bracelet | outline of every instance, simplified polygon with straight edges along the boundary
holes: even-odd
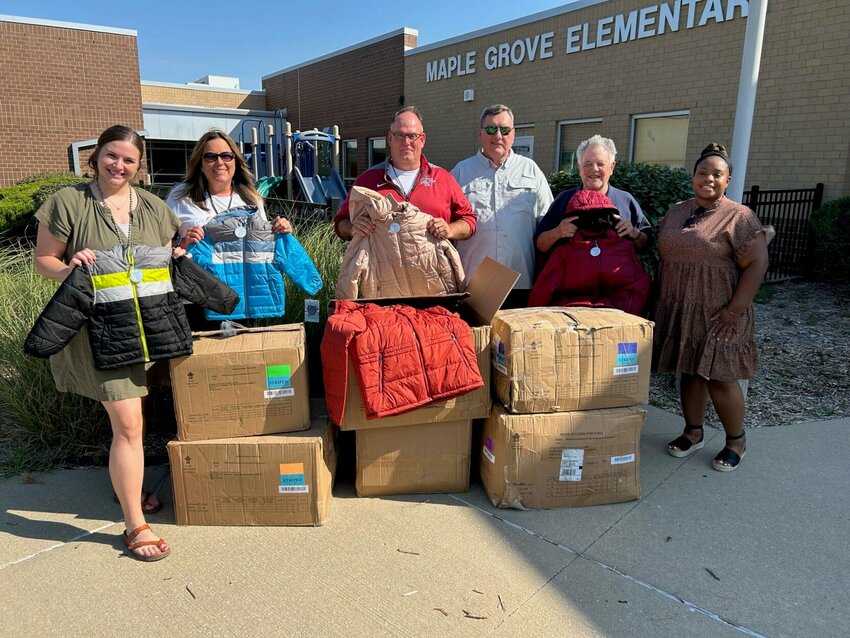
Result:
[[[732,315],[739,318],[743,316],[745,314],[744,312],[738,313],[731,311],[728,306],[724,308],[726,312],[727,312]]]
[[[641,232],[639,229],[635,228],[633,229],[637,231],[637,233],[635,236],[629,237],[634,241],[640,240]]]

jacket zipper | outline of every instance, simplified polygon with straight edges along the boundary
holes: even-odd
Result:
[[[403,316],[408,325],[414,337],[414,341],[417,345],[417,351],[424,380],[426,385],[428,397],[431,397],[433,393],[427,371],[425,360],[422,351],[422,345],[419,340],[418,336],[409,317]]]
[[[139,304],[139,300],[137,292],[137,284],[130,280],[130,284],[133,296],[134,306],[141,343],[145,362],[150,362],[149,353]],[[131,267],[133,265],[131,261]]]

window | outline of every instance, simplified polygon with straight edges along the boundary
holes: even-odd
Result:
[[[358,174],[357,159],[357,139],[343,140],[342,151],[342,176],[347,186],[351,186]]]
[[[179,182],[183,179],[191,152],[194,146],[194,142],[189,142],[146,139],[146,154],[148,174],[153,185],[170,185]]]
[[[379,138],[369,138],[369,151],[368,155],[369,162],[369,166],[373,166],[387,160],[386,137],[381,137]]]
[[[534,142],[534,125],[515,125],[515,136],[512,151],[533,160]]]
[[[562,121],[558,123],[558,145],[556,167],[558,171],[569,171],[577,167],[575,153],[580,143],[596,134],[601,134],[601,118],[587,119]]]
[[[632,128],[631,161],[676,167],[684,167],[685,163],[689,118],[689,112],[685,111],[636,115],[632,118]]]

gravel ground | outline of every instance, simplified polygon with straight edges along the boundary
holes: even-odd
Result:
[[[756,320],[756,337],[759,348],[760,365],[755,377],[748,384],[746,427],[764,427],[850,416],[850,284],[831,284],[800,282],[764,284],[755,304]],[[653,375],[650,387],[650,404],[681,415],[678,394],[673,382],[673,374]],[[721,426],[713,410],[709,405],[706,423],[717,427]]]

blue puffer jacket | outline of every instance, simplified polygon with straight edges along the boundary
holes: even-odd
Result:
[[[322,280],[311,259],[293,235],[274,233],[270,222],[254,207],[240,207],[221,213],[204,226],[205,238],[188,250],[195,262],[239,293],[240,302],[230,315],[224,315],[208,310],[204,311],[208,320],[281,317],[285,312],[284,273],[308,295],[315,295],[322,287]]]

